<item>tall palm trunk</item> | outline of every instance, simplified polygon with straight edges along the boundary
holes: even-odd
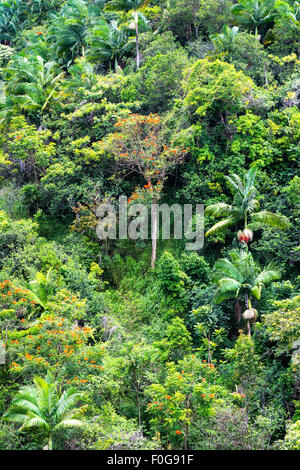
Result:
[[[117,55],[115,58],[115,62],[114,60],[115,64],[115,72],[117,72],[118,68],[118,64]]]
[[[158,222],[158,216],[157,201],[155,198],[151,207],[151,211],[152,215],[151,220],[151,228],[152,248],[151,263],[151,267],[153,270],[155,266],[157,247],[157,242]]]
[[[134,16],[136,35],[136,61],[137,69],[139,69],[140,65],[140,60],[139,43],[139,38],[138,21],[138,12],[136,11],[134,12]]]
[[[246,310],[248,310],[252,308],[251,303],[248,293],[246,295],[245,302],[246,306]],[[250,319],[248,319],[247,322],[248,335],[251,339],[251,326]]]
[[[53,434],[50,434],[48,440],[48,450],[53,450],[52,435]]]

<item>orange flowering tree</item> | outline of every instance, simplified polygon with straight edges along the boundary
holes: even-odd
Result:
[[[214,364],[208,364],[194,355],[187,356],[176,364],[172,362],[167,364],[166,378],[164,384],[152,384],[146,391],[147,396],[151,399],[147,406],[147,410],[151,417],[150,422],[152,430],[159,433],[166,447],[171,446],[177,448],[181,445],[185,450],[187,446],[189,431],[192,420],[200,416],[206,416],[210,414],[215,400],[224,396],[224,389],[215,383],[216,375],[216,370]]]
[[[68,367],[72,367],[72,362],[77,355],[85,346],[88,339],[92,333],[91,328],[87,327],[82,328],[72,325],[70,319],[52,314],[44,314],[34,325],[26,328],[27,324],[25,322],[24,329],[20,331],[10,332],[6,345],[9,362],[8,365],[11,373],[16,373],[17,375],[32,376],[35,374],[45,375],[49,370],[52,374],[57,375],[63,371],[65,375]]]
[[[30,292],[25,289],[17,288],[8,279],[0,283],[0,347],[5,346],[6,361],[4,369],[8,377],[16,377],[20,380],[30,380],[35,375],[44,375],[50,372],[53,377],[60,378],[61,382],[76,384],[82,387],[87,386],[91,376],[101,375],[103,370],[102,357],[106,351],[104,345],[100,344],[88,346],[88,342],[94,336],[91,328],[87,326],[78,326],[78,320],[84,319],[85,311],[85,299],[81,299],[66,289],[61,290],[48,301],[45,312],[40,316],[41,311],[36,302],[31,300]]]
[[[29,290],[15,287],[12,282],[8,280],[4,280],[3,282],[0,282],[0,339],[6,341],[10,330],[18,329],[29,315],[33,313],[37,306],[37,303],[31,299]]]
[[[120,119],[115,125],[116,131],[108,136],[104,142],[104,148],[114,156],[119,166],[129,173],[135,172],[141,175],[144,179],[146,183],[141,190],[137,189],[129,199],[129,203],[138,199],[143,196],[144,202],[148,201],[152,201],[152,225],[151,229],[152,247],[152,251],[151,266],[154,267],[156,256],[157,234],[158,230],[157,221],[157,203],[161,196],[166,179],[180,163],[182,163],[188,150],[175,146],[169,145],[165,129],[160,116],[156,114],[145,115],[131,114],[126,118]]]

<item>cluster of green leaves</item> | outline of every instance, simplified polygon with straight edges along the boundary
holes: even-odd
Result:
[[[2,0],[0,8],[0,449],[11,449],[125,449],[299,449],[299,277],[299,178],[296,167],[299,154],[299,3],[280,0],[167,0],[91,0],[42,1]],[[97,206],[102,202],[115,205],[122,194],[133,209],[136,202],[205,203],[205,247],[199,252],[184,251],[184,240],[162,240],[159,233],[150,240],[99,240],[96,234]]]

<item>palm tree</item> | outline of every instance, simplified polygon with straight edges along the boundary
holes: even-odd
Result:
[[[62,63],[68,66],[73,62],[75,58],[81,55],[85,56],[86,39],[88,31],[89,21],[89,14],[87,4],[82,0],[73,0],[66,3],[57,15],[52,15],[52,20],[47,38],[52,46],[54,52],[59,59],[61,59]]]
[[[239,27],[235,26],[231,28],[227,25],[224,25],[221,33],[212,35],[210,37],[211,41],[212,41],[217,52],[227,51],[231,47],[234,42],[239,31]]]
[[[109,11],[121,11],[128,12],[133,10],[134,25],[135,29],[136,43],[136,61],[137,69],[139,69],[140,65],[139,41],[139,17],[138,12],[149,3],[149,0],[110,0],[105,4],[104,10]]]
[[[292,7],[288,2],[286,2],[281,0],[277,0],[275,3],[275,7],[277,14],[275,15],[286,20],[293,25],[294,25],[299,28],[300,26],[300,3],[299,3],[295,1]]]
[[[257,316],[257,311],[252,308],[251,296],[260,301],[261,295],[262,287],[271,282],[280,278],[280,273],[276,270],[269,266],[260,272],[256,265],[251,254],[246,250],[239,251],[233,250],[229,253],[230,260],[225,258],[217,260],[214,266],[212,281],[217,284],[218,288],[214,299],[217,304],[227,299],[236,299],[235,311],[238,323],[241,319],[241,309],[240,300],[245,302],[245,310],[242,316],[247,321],[249,337],[251,335],[251,322],[254,322]]]
[[[289,224],[288,219],[284,216],[267,211],[257,211],[260,205],[256,198],[257,190],[254,185],[257,172],[256,168],[252,167],[246,174],[243,180],[237,175],[225,176],[229,188],[234,198],[235,204],[231,205],[223,203],[219,203],[208,206],[205,210],[205,215],[216,217],[222,217],[223,219],[208,230],[205,235],[207,237],[217,234],[232,226],[239,226],[242,222],[247,229],[249,216],[252,223],[260,224],[282,229],[288,228]]]
[[[239,3],[232,7],[231,11],[237,22],[244,25],[251,30],[254,31],[256,36],[257,36],[260,29],[265,25],[271,22],[274,18],[275,11],[274,8],[275,4],[275,0],[239,0]]]
[[[57,84],[64,74],[58,70],[56,62],[45,62],[43,58],[39,56],[28,56],[18,55],[10,62],[5,70],[7,85],[1,98],[1,105],[0,118],[7,119],[12,113],[25,112],[33,112],[41,115],[48,105],[53,96]]]
[[[91,50],[88,55],[88,58],[93,62],[101,60],[109,64],[109,69],[113,65],[116,72],[118,67],[118,62],[120,58],[131,50],[134,46],[133,42],[128,39],[128,35],[123,31],[118,28],[117,22],[113,21],[108,25],[105,23],[98,27],[94,28],[88,41],[91,46]]]
[[[4,42],[6,44],[10,44],[13,39],[17,33],[19,29],[21,29],[24,18],[22,18],[22,7],[21,2],[17,2],[16,0],[8,0],[0,3],[0,42]]]
[[[52,450],[53,445],[52,440],[55,433],[59,430],[74,427],[78,427],[84,425],[79,417],[85,407],[74,408],[75,403],[83,396],[73,388],[69,388],[59,395],[56,384],[51,382],[48,375],[45,381],[42,377],[34,376],[34,386],[26,386],[20,389],[14,398],[10,407],[3,417],[10,421],[21,423],[20,431],[27,430],[36,429],[42,432],[48,442],[48,450]]]

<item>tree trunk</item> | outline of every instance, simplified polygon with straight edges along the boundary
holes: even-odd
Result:
[[[52,450],[53,449],[52,442],[52,436],[50,433],[48,441],[48,450]]]
[[[249,298],[248,293],[247,292],[245,300],[246,306],[246,310],[251,309],[251,302]],[[250,319],[248,319],[247,322],[248,335],[251,339],[251,326]]]
[[[134,380],[135,384],[136,400],[138,412],[138,423],[140,427],[141,425],[141,410],[139,392],[140,387],[139,386],[139,382],[137,378],[136,370],[134,368]]]
[[[155,266],[157,247],[157,241],[158,223],[157,216],[158,218],[157,202],[155,198],[151,207],[151,211],[152,215],[151,220],[151,230],[152,246],[151,267],[153,270]]]
[[[136,36],[136,65],[138,70],[140,66],[140,60],[139,43],[139,38],[138,21],[138,13],[136,10],[134,13],[135,22]]]
[[[189,425],[187,421],[185,425],[184,440],[184,450],[187,450],[188,436],[189,429]],[[189,418],[191,413],[190,406],[190,401],[191,395],[190,393],[187,397],[186,406],[188,418]]]

